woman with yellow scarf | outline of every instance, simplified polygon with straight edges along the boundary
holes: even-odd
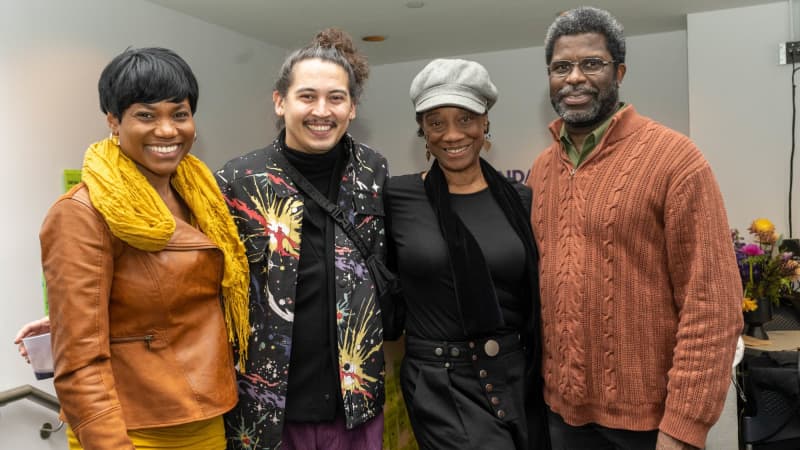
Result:
[[[103,71],[99,81],[100,102],[112,135],[90,146],[85,155],[81,183],[60,198],[50,209],[40,232],[43,268],[48,288],[56,389],[68,427],[69,449],[222,449],[226,445],[221,415],[236,405],[237,397],[230,342],[238,342],[243,356],[249,333],[247,305],[248,270],[243,247],[214,178],[205,165],[189,153],[196,136],[194,118],[198,95],[197,81],[187,63],[171,50],[156,48],[129,49],[113,59]]]

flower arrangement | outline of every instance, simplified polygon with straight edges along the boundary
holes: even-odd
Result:
[[[732,230],[732,237],[743,286],[743,294],[742,308],[744,312],[754,311],[758,308],[757,299],[762,298],[772,301],[776,306],[779,302],[781,295],[790,293],[792,289],[792,282],[800,280],[800,261],[796,260],[791,252],[780,252],[781,236],[776,232],[774,224],[766,218],[758,218],[752,222],[748,230],[754,242],[747,244],[737,230]]]

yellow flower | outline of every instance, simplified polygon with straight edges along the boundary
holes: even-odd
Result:
[[[772,235],[775,231],[775,227],[773,223],[769,219],[763,218],[757,218],[750,224],[749,230],[751,233],[758,234]]]
[[[742,303],[742,310],[745,312],[750,312],[754,311],[758,309],[758,305],[756,301],[747,297],[744,297]]]
[[[757,238],[757,242],[761,244],[772,245],[776,243],[779,240],[780,236],[775,230],[774,224],[769,220],[765,218],[758,218],[753,221],[747,230]]]

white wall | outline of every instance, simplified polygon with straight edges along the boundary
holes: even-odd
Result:
[[[777,64],[778,44],[789,40],[788,2],[760,6],[690,14],[687,19],[690,119],[691,136],[703,151],[714,168],[725,199],[731,226],[744,230],[755,217],[769,217],[783,233],[788,235],[788,181],[791,121],[791,66]],[[800,174],[796,174],[793,219],[794,236],[800,235]]]
[[[545,67],[543,46],[461,56],[485,64],[499,91],[499,100],[490,112],[491,132],[493,136],[493,147],[487,157],[500,171],[521,170],[527,173],[535,156],[548,145],[551,139],[545,126],[556,117],[549,102],[548,83]],[[417,128],[408,91],[413,76],[430,61],[426,60],[378,66],[373,68],[359,112],[359,118],[353,126],[353,133],[388,157],[392,175],[422,170],[427,167],[423,140],[415,136]],[[686,35],[684,31],[671,32],[629,37],[627,59],[628,71],[621,88],[621,99],[634,105],[640,113],[650,116],[671,127],[684,133],[689,131],[687,74]]]
[[[38,232],[45,211],[61,192],[61,175],[64,168],[79,168],[87,145],[109,134],[98,105],[96,83],[103,66],[127,46],[162,46],[174,49],[190,63],[201,85],[197,119],[199,139],[193,150],[214,169],[232,157],[265,144],[274,133],[271,111],[271,85],[285,51],[144,1],[92,0],[69,1],[28,0],[19,2],[3,2],[0,6],[0,150],[4,168],[0,183],[5,200],[0,208],[0,234],[3,238],[3,250],[0,254],[0,286],[4,286],[0,322],[0,391],[28,383],[52,392],[51,382],[35,382],[29,367],[18,357],[11,339],[20,325],[43,314]],[[45,442],[39,438],[38,427],[45,421],[54,421],[57,415],[25,400],[0,409],[0,450],[66,448],[62,432]]]

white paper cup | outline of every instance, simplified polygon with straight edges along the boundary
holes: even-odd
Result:
[[[54,372],[51,345],[50,333],[47,333],[39,335],[26,337],[22,339],[25,347],[36,378],[40,380],[53,377]]]

